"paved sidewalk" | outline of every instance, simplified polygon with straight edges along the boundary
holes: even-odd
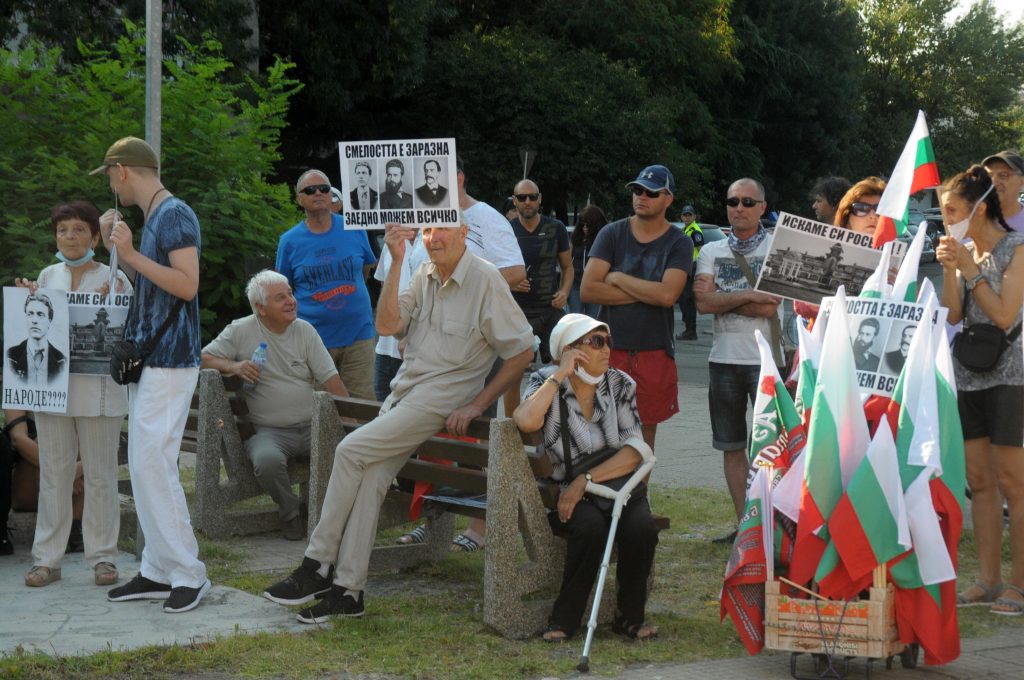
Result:
[[[309,630],[296,622],[291,611],[252,595],[216,584],[198,609],[186,614],[163,614],[159,602],[108,603],[103,589],[92,584],[92,574],[79,554],[65,558],[62,581],[45,588],[30,589],[23,586],[23,574],[31,565],[27,530],[17,534],[16,556],[0,557],[0,654],[12,654],[22,649],[57,655],[72,655],[163,644],[180,644],[240,633]],[[681,414],[659,427],[657,447],[659,462],[652,479],[655,484],[682,487],[725,488],[720,453],[711,450],[707,398],[707,353],[710,347],[710,318],[701,316],[699,341],[677,344]],[[1024,650],[1017,627],[989,638],[964,640],[962,656],[955,663],[935,668],[902,669],[898,661],[892,670],[885,670],[884,663],[875,663],[873,671],[886,680],[919,679],[1018,679],[1024,676]],[[659,664],[630,667],[618,677],[630,680],[748,680],[781,680],[790,677],[788,653],[767,653],[747,658],[737,644],[736,658],[685,664]],[[285,541],[274,535],[252,536],[231,546],[247,553],[246,569],[257,572],[289,570],[299,562],[306,543]],[[373,578],[370,588],[377,594],[404,587],[401,579]],[[118,562],[123,582],[135,574],[139,565],[131,555],[122,555]],[[864,678],[867,670],[864,659],[852,662],[848,678]],[[799,671],[803,676],[814,676],[810,657],[802,656]],[[346,672],[326,677],[360,680]],[[201,677],[221,680],[232,676],[215,674]],[[594,666],[591,675],[600,676],[601,669]],[[581,649],[582,639],[572,642]]]

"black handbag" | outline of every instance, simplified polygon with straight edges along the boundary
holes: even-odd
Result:
[[[586,457],[579,467],[574,467],[568,428],[568,407],[559,387],[558,400],[559,398],[560,426],[565,474],[565,480],[568,484],[579,474],[585,473],[609,459],[617,453],[618,449],[607,447]],[[603,496],[589,493],[585,493],[584,498],[603,512],[612,512],[614,500]],[[633,471],[620,477],[600,482],[601,485],[617,491],[623,488],[632,476]],[[641,482],[630,492],[629,503],[646,496],[647,491],[646,482]]]
[[[964,368],[976,373],[986,373],[994,370],[1002,354],[1017,338],[1021,332],[1021,324],[1017,324],[1008,334],[996,325],[984,323],[966,325],[953,339],[952,354]],[[965,294],[963,317],[966,321],[970,300],[970,293],[968,289]]]
[[[111,378],[119,385],[126,385],[139,382],[146,359],[153,351],[157,343],[177,316],[184,305],[185,301],[179,298],[168,316],[156,332],[141,348],[133,342],[124,340],[118,341],[112,345],[109,370]]]

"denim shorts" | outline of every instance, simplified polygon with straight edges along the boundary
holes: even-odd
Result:
[[[714,448],[723,451],[730,451],[746,449],[748,444],[747,412],[746,405],[747,399],[752,406],[755,399],[760,369],[760,365],[740,365],[709,362],[709,374],[710,382],[708,394]]]

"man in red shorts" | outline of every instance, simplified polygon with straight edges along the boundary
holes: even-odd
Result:
[[[693,261],[693,241],[665,218],[674,199],[675,183],[672,173],[664,165],[652,165],[642,170],[634,181],[626,185],[633,193],[633,216],[611,223],[598,233],[584,272],[581,288],[581,301],[602,304],[598,318],[609,326],[614,341],[610,364],[630,375],[637,382],[637,398],[644,439],[653,449],[657,425],[678,412],[677,372],[674,355],[674,306],[685,286]]]

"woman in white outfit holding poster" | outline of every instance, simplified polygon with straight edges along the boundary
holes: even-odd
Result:
[[[119,526],[119,503],[117,487],[117,455],[121,426],[128,409],[126,389],[118,385],[107,375],[69,374],[67,409],[64,414],[36,413],[40,464],[40,485],[36,530],[32,549],[33,567],[25,574],[25,585],[32,587],[46,586],[61,578],[61,565],[72,524],[71,488],[75,482],[77,459],[81,460],[85,491],[82,525],[86,562],[94,571],[94,583],[107,586],[118,581],[118,572],[115,564]],[[95,261],[93,251],[100,239],[99,212],[90,202],[78,201],[54,207],[51,217],[60,262],[45,268],[35,281],[17,279],[16,285],[30,289],[45,288],[71,291],[108,292],[110,267]],[[130,293],[132,284],[118,271],[115,293]]]

